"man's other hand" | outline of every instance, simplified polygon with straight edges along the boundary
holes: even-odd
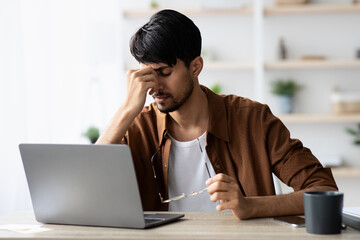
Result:
[[[218,174],[211,178],[206,181],[206,185],[208,185],[208,192],[211,196],[210,195],[210,200],[214,202],[219,201],[221,202],[216,208],[219,212],[227,209],[230,209],[235,216],[240,219],[246,219],[250,217],[251,208],[249,205],[249,203],[243,195],[237,182],[234,178],[224,174]]]

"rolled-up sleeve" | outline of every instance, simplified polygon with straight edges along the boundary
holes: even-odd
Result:
[[[269,156],[274,174],[286,184],[291,187],[296,191],[316,186],[329,186],[337,188],[336,184],[330,169],[324,168],[315,156],[311,153],[310,149],[304,147],[300,140],[290,138],[290,132],[280,120],[272,114],[269,108],[265,105],[263,110],[264,136]]]

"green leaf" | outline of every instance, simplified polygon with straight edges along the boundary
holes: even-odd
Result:
[[[99,137],[100,135],[99,129],[96,127],[93,126],[89,127],[85,133],[82,134],[87,137],[90,141],[91,143],[95,143]]]
[[[217,94],[220,94],[222,89],[221,90],[221,85],[219,84],[214,84],[210,87],[213,92]]]
[[[354,136],[356,136],[360,133],[352,129],[348,128],[346,128],[346,132]]]
[[[271,92],[276,95],[284,95],[291,96],[295,95],[295,93],[303,88],[304,87],[300,85],[291,79],[285,80],[280,79],[276,81],[270,83],[271,85]]]

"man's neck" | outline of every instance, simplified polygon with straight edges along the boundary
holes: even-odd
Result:
[[[173,112],[169,113],[171,121],[170,120],[169,131],[172,137],[173,137],[179,141],[189,141],[195,139],[203,134],[207,129],[209,119],[209,115],[208,102],[206,94],[202,90],[199,85],[200,84],[195,84],[193,91],[191,95],[187,101],[177,110]]]

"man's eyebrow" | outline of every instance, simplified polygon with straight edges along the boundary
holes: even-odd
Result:
[[[171,68],[171,66],[165,65],[166,66],[161,66],[157,68],[152,69],[155,71],[162,71],[162,70],[167,68]]]

